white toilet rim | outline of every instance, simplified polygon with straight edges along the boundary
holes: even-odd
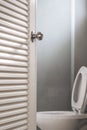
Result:
[[[72,111],[45,111],[41,112],[37,112],[37,117],[41,116],[39,117],[41,118],[45,118],[50,119],[48,118],[55,119],[87,119],[87,114],[78,114]]]

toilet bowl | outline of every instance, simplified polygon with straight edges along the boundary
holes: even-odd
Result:
[[[87,104],[87,68],[85,67],[81,67],[81,68],[78,73],[74,82],[72,93],[71,103],[72,109],[74,111],[51,111],[37,112],[37,123],[38,127],[42,130],[79,130],[79,120],[87,119],[87,113],[86,115],[85,111]],[[83,127],[87,127],[87,123],[86,125]]]

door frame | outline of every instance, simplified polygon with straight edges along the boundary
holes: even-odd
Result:
[[[36,45],[36,41],[32,42],[30,38],[30,42],[29,45],[30,43],[29,49],[30,53],[28,54],[30,54],[29,59],[30,57],[29,62],[29,76],[30,74],[29,79],[30,83],[29,81],[30,86],[29,91],[29,130],[36,130],[36,110],[37,112],[36,108],[37,104],[36,106],[37,102],[36,104],[37,100],[36,102],[37,99],[37,95],[36,93],[37,87],[37,61],[36,57],[37,59]],[[29,37],[31,38],[31,31],[37,32],[36,31],[36,2],[38,1],[34,0],[29,0],[30,4],[30,5],[29,9],[30,7],[29,13],[30,11],[30,32],[29,36],[30,35]]]

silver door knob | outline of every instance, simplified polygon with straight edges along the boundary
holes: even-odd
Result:
[[[35,39],[42,40],[43,38],[43,34],[41,32],[37,32],[37,34],[35,34],[32,30],[31,35],[31,40],[33,43]]]

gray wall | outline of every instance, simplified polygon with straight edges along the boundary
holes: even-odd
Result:
[[[76,0],[76,14],[75,18],[76,16],[76,20],[75,27],[76,25],[75,29],[76,27],[75,34],[75,76],[77,72],[80,67],[84,65],[85,66],[87,66],[87,0]]]
[[[37,78],[37,103],[38,111],[45,110],[69,110],[70,108],[70,95],[71,87],[70,82],[71,62],[71,20],[70,22],[71,16],[71,5],[70,0],[54,0],[56,1],[50,0],[37,0],[37,31],[40,31],[44,33],[44,40],[37,43],[38,44],[37,51],[37,65],[38,69]]]

